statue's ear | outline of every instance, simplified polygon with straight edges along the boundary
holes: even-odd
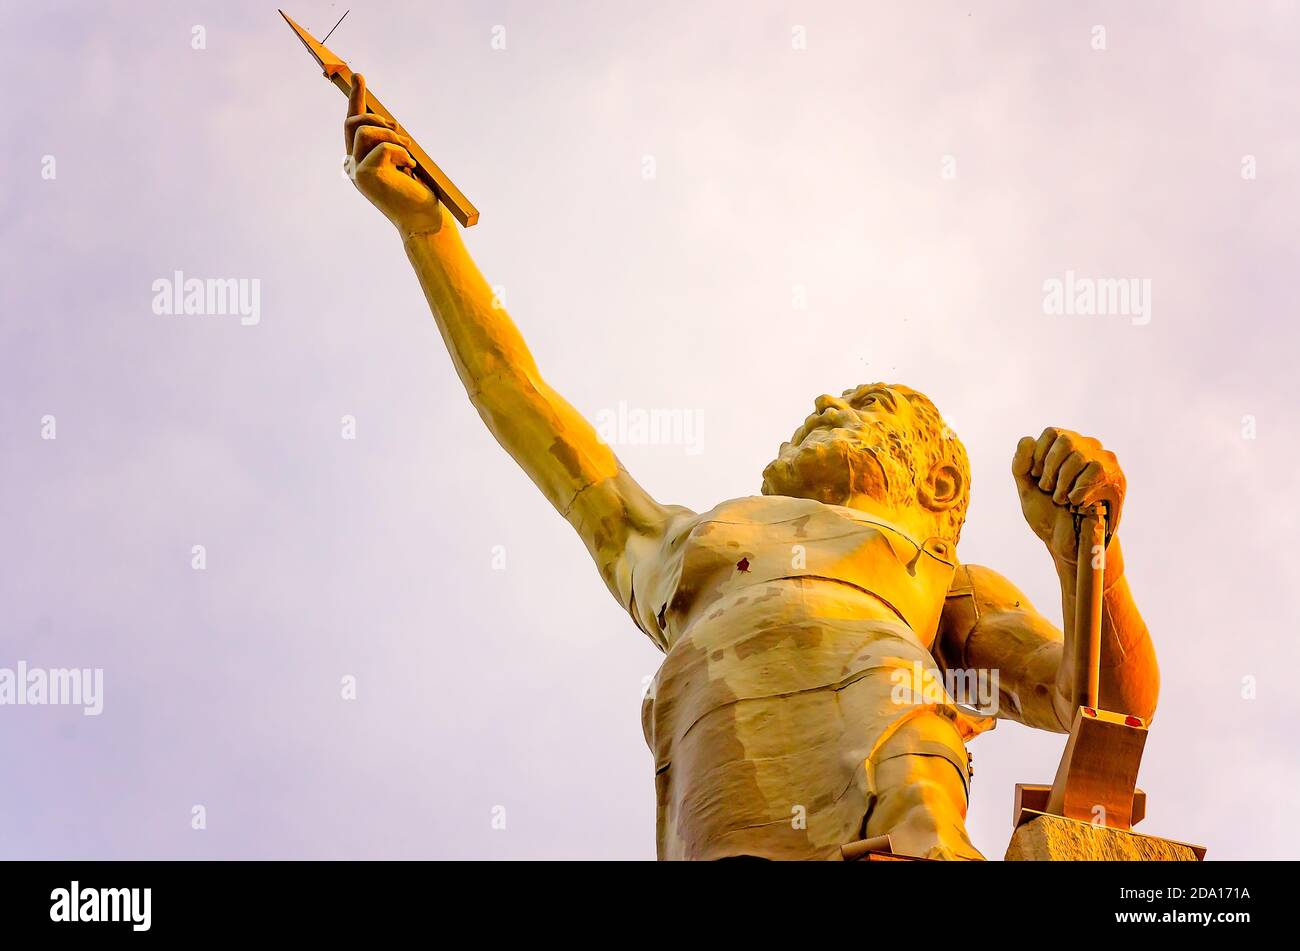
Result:
[[[921,505],[931,511],[940,512],[950,509],[959,502],[965,490],[965,477],[958,468],[948,463],[936,463],[918,489],[918,498]]]

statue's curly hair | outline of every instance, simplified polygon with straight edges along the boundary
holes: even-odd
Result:
[[[902,454],[910,453],[913,463],[908,469],[913,481],[908,488],[908,500],[916,500],[920,480],[937,464],[950,464],[961,474],[962,482],[960,497],[955,505],[935,517],[939,528],[938,534],[956,544],[959,538],[969,505],[970,467],[967,453],[960,439],[948,426],[932,401],[922,393],[902,384],[886,384],[891,389],[904,395],[912,406],[918,423],[915,427],[904,427],[904,432],[891,432],[890,439],[908,440],[910,445],[893,447]]]

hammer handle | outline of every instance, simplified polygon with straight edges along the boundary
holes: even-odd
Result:
[[[1106,538],[1106,507],[1099,502],[1081,510],[1078,535],[1075,619],[1073,633],[1074,693],[1075,705],[1096,709],[1099,701],[1099,678]]]

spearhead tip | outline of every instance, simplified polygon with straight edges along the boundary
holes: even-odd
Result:
[[[297,23],[282,10],[277,9],[281,16],[295,33],[321,68],[326,71],[327,75],[334,69],[345,66],[344,62],[325,46],[314,38],[309,32]]]

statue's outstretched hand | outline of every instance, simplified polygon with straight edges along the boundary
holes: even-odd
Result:
[[[1019,441],[1012,464],[1024,516],[1036,535],[1047,544],[1055,559],[1069,563],[1077,561],[1077,543],[1070,506],[1085,506],[1104,497],[1112,501],[1111,524],[1118,524],[1126,486],[1125,477],[1114,453],[1104,449],[1098,440],[1059,427],[1049,427],[1036,439],[1027,435]]]
[[[410,172],[417,164],[405,147],[411,139],[395,130],[394,123],[376,114],[365,112],[365,82],[362,74],[353,74],[353,85],[344,126],[345,147],[348,151],[347,166],[349,174],[359,191],[389,219],[405,235],[437,231],[442,225],[442,213],[436,194]]]

